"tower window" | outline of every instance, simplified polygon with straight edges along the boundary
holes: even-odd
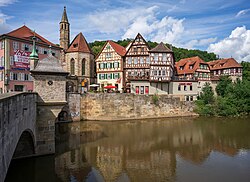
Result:
[[[82,75],[85,75],[85,63],[86,65],[85,57],[82,61]]]
[[[78,47],[78,42],[77,44],[73,44],[73,47],[76,48]]]
[[[70,71],[71,75],[75,75],[75,61],[72,57],[70,64]]]

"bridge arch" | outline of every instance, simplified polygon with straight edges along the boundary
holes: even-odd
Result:
[[[33,132],[29,129],[25,129],[27,130],[24,130],[20,136],[20,137],[16,146],[12,159],[16,159],[17,158],[31,156],[35,154],[35,143],[34,136]]]

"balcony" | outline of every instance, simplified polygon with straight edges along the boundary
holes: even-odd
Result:
[[[149,76],[128,76],[127,79],[130,80],[149,80]]]

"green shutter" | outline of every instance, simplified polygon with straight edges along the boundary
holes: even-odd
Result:
[[[101,79],[101,74],[99,74],[99,79]]]
[[[119,62],[117,62],[118,67],[119,69]]]
[[[120,77],[120,73],[118,73],[118,80]],[[118,62],[118,64],[119,64],[119,63]]]

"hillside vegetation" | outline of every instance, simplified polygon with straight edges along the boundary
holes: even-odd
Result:
[[[198,56],[207,62],[210,61],[218,59],[214,53],[208,53],[207,51],[195,50],[190,50],[182,48],[178,48],[173,46],[172,49],[173,49],[176,61],[178,61],[183,58]],[[89,44],[94,54],[96,55],[100,52],[106,41],[96,41]],[[133,40],[131,39],[124,39],[126,40],[113,41],[124,47],[125,47]],[[148,40],[148,44],[151,49],[157,46],[158,43],[149,41]],[[169,47],[170,47],[167,43],[166,45]]]

